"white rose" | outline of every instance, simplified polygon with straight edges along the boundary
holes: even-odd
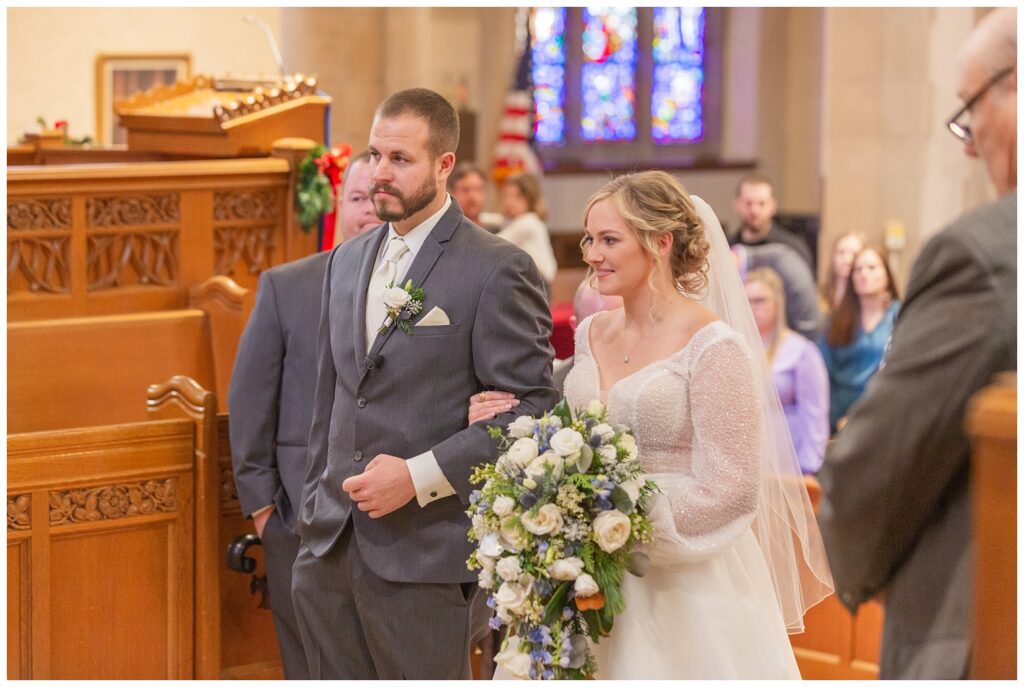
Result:
[[[628,452],[628,460],[636,460],[638,453],[638,449],[635,438],[630,434],[623,434],[620,439],[620,445]]]
[[[591,431],[591,436],[598,435],[603,443],[610,441],[614,438],[615,431],[608,423],[602,423],[595,426]]]
[[[577,557],[571,557],[554,561],[548,568],[549,573],[553,579],[565,581],[571,581],[577,579],[584,569],[583,561]]]
[[[641,489],[645,483],[645,479],[641,477],[636,477],[620,484],[619,486],[626,492],[634,506],[637,504]]]
[[[593,577],[586,573],[581,573],[576,579],[574,583],[574,589],[577,597],[589,597],[601,591]]]
[[[541,535],[556,534],[561,531],[563,524],[561,512],[557,505],[549,503],[542,506],[534,516],[527,512],[520,516],[520,520],[528,531],[536,535]]]
[[[529,672],[532,665],[532,659],[529,653],[520,650],[518,637],[514,644],[511,640],[504,651],[500,652],[494,656],[495,663],[506,669],[511,675],[524,680],[529,678]]]
[[[569,456],[578,452],[585,443],[583,438],[578,431],[568,428],[564,428],[555,433],[551,438],[550,443],[551,449],[560,456]]]
[[[532,437],[535,428],[536,420],[532,417],[527,415],[523,415],[518,417],[508,425],[507,429],[510,436],[514,438],[519,438]]]
[[[508,460],[521,469],[526,467],[538,456],[539,450],[537,442],[531,438],[524,437],[516,440],[508,451]]]
[[[405,306],[411,299],[411,295],[402,288],[394,287],[385,290],[383,296],[385,304],[388,308],[395,309],[399,309]]]
[[[490,558],[493,566],[493,561],[505,551],[499,540],[499,534],[495,532],[488,532],[480,541],[478,549],[478,560],[481,555],[485,558]]]
[[[519,529],[513,526],[514,518],[510,516],[503,519],[500,526],[500,545],[504,546],[503,550],[507,550],[513,552],[517,552],[523,548],[525,543],[523,536]]]
[[[500,586],[495,594],[495,601],[498,606],[513,614],[518,614],[525,610],[532,583],[528,576],[524,576],[525,583],[517,583],[503,582]]]
[[[631,529],[631,525],[629,517],[620,511],[614,509],[601,512],[594,520],[592,526],[595,540],[603,551],[611,553],[622,547],[628,540]]]
[[[525,469],[525,473],[530,477],[536,479],[540,479],[545,473],[546,466],[551,464],[554,480],[560,480],[564,473],[564,463],[563,459],[553,452],[548,451],[534,459]]]
[[[517,556],[509,556],[501,558],[497,563],[495,570],[500,577],[505,581],[516,581],[521,576],[522,570],[519,560]]]
[[[607,463],[611,461],[614,461],[617,454],[615,447],[609,444],[606,444],[599,447],[597,451],[601,458],[603,463]]]
[[[491,589],[493,586],[494,580],[492,571],[484,567],[478,574],[478,585],[484,589]]]
[[[473,530],[477,535],[479,537],[486,533],[487,530],[485,520],[483,516],[479,514],[473,514],[471,521]]]
[[[605,410],[605,405],[600,401],[594,398],[589,404],[587,410],[588,414],[596,416],[600,416]]]
[[[492,511],[500,517],[504,517],[512,513],[516,502],[510,497],[501,494],[500,496],[496,497],[492,506]]]
[[[495,568],[497,558],[481,553],[478,549],[476,558],[478,562],[484,570],[493,571]]]

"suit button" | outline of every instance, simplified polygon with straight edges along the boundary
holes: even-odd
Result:
[[[357,407],[361,409],[366,407],[367,403],[366,399],[361,397],[357,399]]]
[[[363,457],[363,453],[360,451],[355,451],[353,458],[356,462],[360,462],[361,461]]]

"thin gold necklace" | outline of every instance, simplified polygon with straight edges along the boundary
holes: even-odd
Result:
[[[650,332],[642,333],[633,346],[628,348],[624,356],[623,361],[624,364],[629,364],[631,359],[631,355],[639,344]],[[628,328],[624,323],[624,334],[628,334]],[[657,323],[652,327],[651,331],[657,327]]]

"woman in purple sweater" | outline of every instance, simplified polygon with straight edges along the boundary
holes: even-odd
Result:
[[[749,272],[745,279],[747,296],[772,367],[773,382],[780,397],[801,469],[806,474],[815,474],[822,464],[826,443],[829,437],[829,384],[828,373],[819,349],[815,344],[787,327],[785,316],[786,309],[782,279],[772,270],[763,268]]]

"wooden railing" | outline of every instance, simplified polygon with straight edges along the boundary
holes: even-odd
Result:
[[[995,383],[979,392],[972,400],[967,425],[972,442],[971,489],[974,547],[973,570],[974,580],[971,679],[1015,680],[1017,675],[1017,424],[1016,373],[1005,373],[996,378]]]
[[[216,275],[228,275],[242,287],[254,289],[262,269],[307,255],[317,250],[315,232],[305,233],[299,227],[292,209],[295,165],[312,144],[311,140],[283,140],[274,157],[219,160],[13,167],[8,169],[8,319],[20,320],[142,312],[186,307],[190,288]]]

